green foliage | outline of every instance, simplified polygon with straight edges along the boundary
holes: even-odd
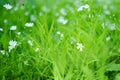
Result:
[[[119,80],[120,78],[120,45],[119,47],[120,41],[120,17],[119,6],[120,0],[112,0],[108,1],[102,0],[28,0],[0,0],[0,10],[1,14],[0,21],[0,80]],[[10,10],[3,6],[7,4],[13,5]]]

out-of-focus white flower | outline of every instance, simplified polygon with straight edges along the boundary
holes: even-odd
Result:
[[[86,4],[84,5],[79,7],[77,10],[79,12],[85,9],[89,9],[88,10],[90,9],[88,4]]]
[[[10,30],[16,30],[18,28],[14,25],[10,27]]]
[[[28,40],[28,44],[31,46],[33,46],[33,42],[30,40]]]
[[[35,52],[38,52],[39,50],[39,48],[37,48],[36,47]]]
[[[114,22],[112,25],[111,23],[108,27],[110,31],[111,30],[112,32],[112,30],[116,30],[116,27]]]
[[[17,35],[21,35],[21,32],[17,32]]]
[[[5,50],[0,50],[0,54],[1,52],[4,56],[5,54]]]
[[[0,31],[3,31],[3,28],[0,28]]]
[[[30,19],[31,21],[35,21],[36,19],[34,15],[30,15]]]
[[[8,45],[9,52],[14,48],[16,47],[17,43],[17,41],[11,40],[9,42],[9,47]]]
[[[33,27],[34,23],[26,23],[25,26],[28,27]]]
[[[57,19],[57,23],[58,22],[62,24],[67,24],[68,20],[66,19],[63,18],[65,17],[61,16]]]
[[[4,19],[4,23],[7,23],[8,22],[7,19]]]
[[[60,36],[61,41],[64,37],[64,34],[59,31],[55,32],[59,35],[60,35]]]
[[[20,9],[23,10],[26,8],[23,6],[21,6]]]
[[[61,34],[60,31],[55,32],[59,35]]]
[[[109,20],[105,22],[107,23],[105,24],[108,29],[112,31],[115,30],[116,30],[116,26],[115,23],[111,23]]]
[[[42,11],[47,12],[49,12],[51,10],[45,6],[43,6],[42,9]]]
[[[60,8],[60,13],[65,16],[66,14],[67,16],[67,13],[65,9],[63,7],[61,10]]]
[[[106,37],[106,41],[108,41],[112,38],[109,36],[108,36]]]
[[[43,16],[43,13],[41,12],[38,13],[39,16]]]
[[[80,49],[78,50],[83,51],[84,46],[83,45],[82,43],[77,43],[77,49]]]
[[[12,8],[12,5],[8,4],[6,4],[2,6],[8,10]]]
[[[27,16],[29,15],[29,12],[26,12],[24,13],[26,17]]]

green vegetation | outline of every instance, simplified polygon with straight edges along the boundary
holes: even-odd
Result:
[[[119,12],[120,6],[120,1],[118,0],[60,0],[0,0],[0,58],[0,80],[120,80],[120,10]]]

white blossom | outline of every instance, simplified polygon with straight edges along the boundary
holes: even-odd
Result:
[[[0,28],[0,31],[3,31],[3,28]]]
[[[65,16],[66,14],[67,16],[67,13],[65,9],[63,7],[61,10],[60,8],[60,13]]]
[[[77,10],[79,12],[85,9],[89,9],[88,10],[90,9],[88,4],[86,4],[84,5],[79,7]]]
[[[39,50],[39,48],[37,48],[36,47],[35,52],[38,52]]]
[[[83,45],[82,43],[77,43],[77,49],[80,49],[78,50],[83,51],[84,46]]]
[[[5,50],[0,50],[0,54],[1,52],[4,56],[5,54]]]
[[[106,41],[108,41],[112,38],[109,36],[108,36],[106,37]]]
[[[30,19],[31,21],[35,21],[36,19],[34,15],[30,15]]]
[[[68,20],[66,19],[62,16],[61,16],[57,19],[57,23],[58,22],[62,24],[67,24]]]
[[[17,32],[17,35],[21,35],[21,32]]]
[[[2,6],[8,10],[12,8],[12,5],[8,4],[6,4]]]
[[[10,27],[10,30],[16,30],[18,28],[14,25]]]
[[[28,44],[31,46],[33,46],[33,42],[30,40],[28,40]]]
[[[30,23],[26,23],[25,26],[28,27],[33,27],[34,23],[28,22]]]
[[[9,52],[14,48],[16,47],[17,43],[17,41],[11,40],[9,42],[9,47],[8,45]]]
[[[55,32],[59,35],[61,34],[60,31]]]

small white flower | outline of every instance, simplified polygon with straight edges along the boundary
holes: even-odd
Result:
[[[8,22],[7,19],[4,19],[4,23],[7,23]]]
[[[38,52],[39,50],[39,48],[37,48],[36,47],[35,52]]]
[[[21,32],[17,32],[17,35],[21,35]]]
[[[8,4],[6,4],[2,6],[8,10],[12,8],[12,5]]]
[[[84,7],[85,9],[89,9],[89,5],[87,4],[85,4]]]
[[[0,31],[3,31],[3,28],[0,28]]]
[[[109,30],[114,31],[112,30],[116,30],[116,26],[113,22],[113,24],[111,24],[108,26]]]
[[[60,8],[60,13],[65,16],[66,14],[67,16],[67,14],[64,8],[62,8],[61,10]]]
[[[4,56],[5,54],[5,50],[0,50],[0,54],[1,52]]]
[[[30,40],[28,40],[28,44],[31,46],[33,46],[33,42]]]
[[[38,13],[39,16],[43,16],[43,13],[41,12]]]
[[[63,38],[64,36],[64,34],[61,34],[60,37]]]
[[[36,19],[34,15],[30,15],[30,19],[31,21],[35,21]]]
[[[29,12],[26,12],[24,13],[26,17],[27,16],[29,15]]]
[[[28,27],[33,27],[34,23],[26,23],[25,26]]]
[[[63,19],[65,18],[61,16],[57,19],[57,23],[58,22],[62,24],[67,24],[68,20],[67,19]]]
[[[10,42],[9,40],[9,47],[8,45],[9,51],[9,52],[14,48],[16,47],[17,43],[17,41],[15,41],[11,40]]]
[[[42,9],[42,11],[47,12],[49,12],[51,10],[45,6],[43,6]]]
[[[88,4],[86,4],[84,5],[79,7],[77,10],[79,12],[85,9],[89,9],[88,10],[90,9]]]
[[[60,35],[61,34],[60,31],[57,31],[57,34]]]
[[[78,50],[83,51],[84,46],[83,45],[82,43],[77,43],[77,49],[80,49]]]
[[[106,41],[110,41],[111,37],[109,36],[107,36],[106,39]]]
[[[10,27],[10,30],[16,30],[17,27],[14,25]]]

